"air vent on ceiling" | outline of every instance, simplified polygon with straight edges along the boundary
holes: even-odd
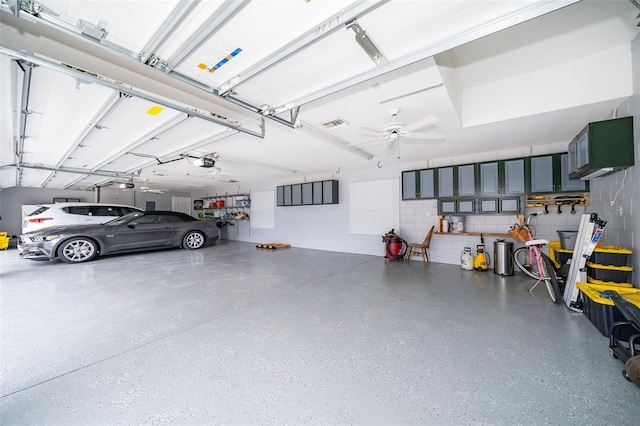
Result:
[[[323,126],[328,129],[333,129],[346,126],[350,123],[346,122],[343,118],[337,117],[335,118],[330,120],[322,123],[322,127]]]
[[[420,89],[410,92],[381,101],[378,103],[382,104],[386,103],[407,97],[417,94],[421,93],[441,87],[445,84],[444,83],[441,83]]]

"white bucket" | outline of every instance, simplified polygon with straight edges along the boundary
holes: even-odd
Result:
[[[464,232],[464,216],[451,216],[450,219],[450,226],[451,232],[457,233],[461,233]]]
[[[444,233],[448,233],[449,231],[449,220],[445,219],[442,219],[441,222],[441,232]]]

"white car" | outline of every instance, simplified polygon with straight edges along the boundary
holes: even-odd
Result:
[[[135,211],[144,211],[141,209],[133,206],[116,204],[94,203],[86,203],[75,202],[71,203],[39,204],[35,210],[23,218],[22,229],[22,233],[26,233],[54,226],[64,225],[101,224],[116,218]]]

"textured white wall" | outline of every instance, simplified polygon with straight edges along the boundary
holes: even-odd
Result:
[[[625,171],[621,171],[611,175],[590,180],[592,209],[607,221],[602,243],[633,249],[631,264],[634,268],[633,279],[632,281],[636,287],[640,287],[640,35],[632,43],[632,51],[633,57],[632,68],[634,90],[631,98],[618,107],[615,116],[621,117],[630,115],[634,117],[634,133],[635,165]],[[615,211],[622,206],[622,215]],[[615,204],[612,208],[611,201],[615,199]]]

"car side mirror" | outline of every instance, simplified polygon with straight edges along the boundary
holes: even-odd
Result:
[[[129,222],[127,225],[128,228],[133,228],[131,229],[135,228],[135,227],[138,223],[134,221],[135,222]]]

